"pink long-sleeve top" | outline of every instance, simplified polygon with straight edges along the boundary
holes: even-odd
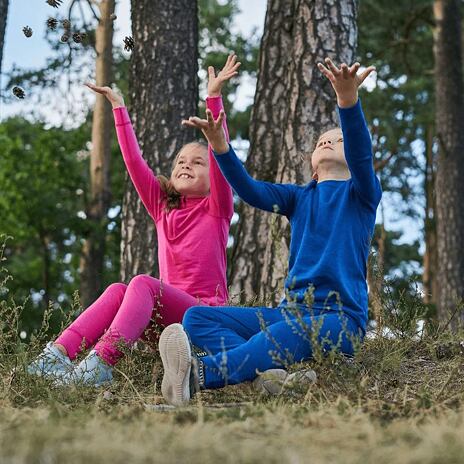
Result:
[[[158,254],[160,277],[162,281],[183,290],[203,303],[211,305],[220,305],[225,303],[228,297],[226,273],[227,258],[226,252],[230,223],[233,212],[233,197],[231,188],[223,176],[212,153],[211,147],[208,147],[209,159],[210,192],[208,196],[197,198],[182,197],[180,208],[166,212],[166,195],[160,186],[158,179],[143,158],[126,107],[113,109],[117,135],[123,158],[132,181],[146,209],[155,222],[158,238]],[[216,119],[223,106],[222,97],[207,97],[207,105]],[[227,140],[229,140],[226,122],[223,122]]]

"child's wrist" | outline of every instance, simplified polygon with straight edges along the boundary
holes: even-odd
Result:
[[[222,96],[221,95],[221,91],[216,91],[218,92],[208,92],[208,95],[206,95],[210,98],[214,98]]]
[[[346,97],[338,97],[337,95],[337,105],[341,108],[349,108],[355,106],[358,100],[358,95],[356,94],[357,95]]]
[[[224,141],[213,142],[212,141],[211,146],[213,150],[216,154],[224,154],[228,152],[229,151],[229,147],[228,143],[224,140]]]
[[[111,101],[112,107],[114,109],[122,107],[126,106],[125,105],[123,100],[116,101],[112,100],[114,101]]]

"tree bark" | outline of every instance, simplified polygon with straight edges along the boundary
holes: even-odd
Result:
[[[451,328],[456,329],[460,323],[464,323],[464,312],[458,305],[464,297],[464,211],[462,204],[464,197],[464,133],[463,129],[464,113],[463,79],[461,45],[461,23],[460,2],[456,0],[434,0],[434,14],[436,26],[434,33],[435,74],[436,96],[436,128],[439,147],[436,180],[437,208],[438,285],[438,313],[441,320],[447,320],[453,316],[450,322]]]
[[[1,79],[2,67],[2,63],[4,44],[4,40],[5,36],[6,28],[8,13],[9,0],[0,0],[0,90],[2,87]],[[0,100],[0,110],[1,108],[1,98]],[[1,117],[1,112],[0,115]]]
[[[196,0],[132,0],[131,14],[133,35],[135,46],[132,56],[130,75],[131,114],[140,147],[148,163],[156,173],[170,174],[173,159],[183,145],[195,139],[194,130],[181,128],[180,119],[196,114],[198,99],[198,21]],[[132,185],[128,179],[123,202],[121,255],[121,280],[126,281],[138,274],[157,272],[157,245],[154,224],[142,205]]]
[[[102,290],[107,216],[108,209],[111,203],[110,176],[111,142],[113,131],[113,120],[111,106],[104,96],[97,95],[93,114],[92,131],[92,147],[90,161],[90,199],[89,206],[86,212],[90,230],[82,249],[80,264],[81,281],[80,290],[81,302],[85,308],[98,297]],[[96,30],[96,85],[101,86],[111,85],[113,73],[113,21],[111,17],[115,9],[115,0],[101,0],[99,4],[100,18]]]
[[[433,150],[433,146],[434,130],[433,125],[429,125],[426,130],[426,149],[425,190],[425,198],[426,202],[425,211],[424,229],[425,233],[425,250],[423,260],[423,281],[424,303],[431,305],[436,305],[437,295],[438,290],[437,285],[438,255],[437,257],[436,214],[435,187],[436,168]]]
[[[357,0],[329,1],[291,0],[283,1],[269,0],[260,54],[260,68],[250,131],[251,145],[247,165],[251,175],[274,182],[307,183],[312,175],[308,160],[318,136],[324,131],[338,125],[335,96],[329,82],[320,75],[315,64],[328,56],[338,62],[354,62],[357,40]],[[285,218],[243,208],[234,247],[231,268],[233,292],[249,296],[257,295],[263,300],[277,301],[280,296],[288,264],[289,235],[288,222]]]
[[[293,19],[295,12],[296,0],[270,0],[268,4],[259,57],[259,69],[256,91],[250,119],[250,149],[246,163],[246,167],[251,176],[267,181],[274,182],[277,176],[278,163],[283,136],[283,123],[286,112],[288,89],[288,70],[292,58],[289,52],[292,46],[293,36]],[[251,297],[259,294],[260,271],[263,267],[265,244],[263,238],[268,236],[267,214],[242,202],[238,206],[239,219],[231,257],[229,264],[229,279],[232,283],[232,298],[239,297],[242,302]]]

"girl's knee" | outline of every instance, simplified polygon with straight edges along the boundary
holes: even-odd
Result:
[[[158,283],[160,282],[156,279],[147,274],[141,274],[134,277],[133,277],[129,283],[129,286],[133,287],[134,286],[148,286],[152,287],[154,283]]]
[[[110,285],[109,285],[106,290],[107,292],[111,292],[113,294],[119,294],[123,297],[127,289],[127,285],[123,283],[114,283]]]

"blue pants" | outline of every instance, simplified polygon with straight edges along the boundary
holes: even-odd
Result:
[[[228,384],[235,384],[254,379],[258,373],[271,368],[281,367],[312,358],[315,343],[325,352],[335,349],[348,355],[353,355],[354,345],[361,340],[362,334],[356,322],[341,311],[326,311],[310,310],[302,305],[292,307],[284,305],[277,308],[253,307],[210,307],[196,306],[189,309],[184,316],[183,325],[193,344],[209,354],[201,358],[204,366],[205,388],[218,388]]]

